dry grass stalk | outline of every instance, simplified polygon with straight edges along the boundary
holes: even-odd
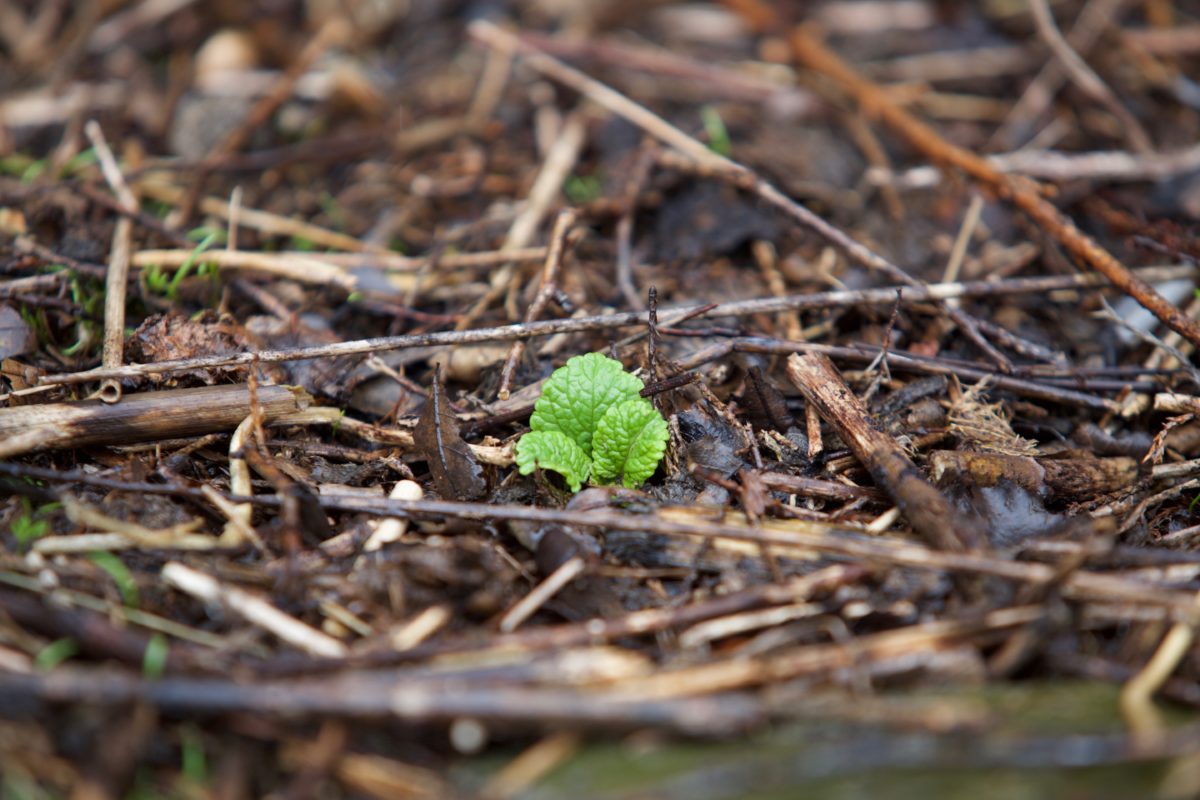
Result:
[[[177,562],[171,562],[162,567],[162,578],[181,591],[207,603],[217,604],[296,647],[315,656],[326,658],[342,658],[348,651],[343,643],[289,616],[261,598],[238,588],[222,584],[213,578]]]

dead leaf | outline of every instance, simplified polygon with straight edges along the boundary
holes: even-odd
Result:
[[[237,324],[229,320],[222,320],[213,312],[207,311],[195,319],[176,313],[163,314],[150,316],[139,325],[127,342],[125,355],[132,362],[147,363],[212,355],[230,355],[246,351],[249,344]],[[195,370],[187,373],[177,373],[168,377],[150,379],[156,382],[174,382],[186,376],[210,384],[217,382],[218,374],[208,370]]]
[[[426,404],[414,432],[415,443],[425,456],[437,491],[444,499],[474,500],[482,496],[487,488],[481,467],[471,450],[461,436],[457,421],[446,397],[440,368],[436,371]]]
[[[748,518],[753,522],[764,516],[770,499],[769,492],[763,480],[761,471],[744,469],[740,471],[741,481],[739,492],[742,507]]]
[[[742,404],[752,425],[759,430],[773,429],[780,433],[786,433],[793,423],[793,417],[787,408],[786,401],[781,391],[770,382],[758,367],[752,367],[749,371],[741,399]]]
[[[17,310],[7,305],[0,305],[0,358],[5,358],[21,355],[28,352],[36,346],[36,338],[28,325]]]

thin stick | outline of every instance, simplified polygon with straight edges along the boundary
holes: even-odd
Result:
[[[286,642],[312,655],[327,658],[341,658],[347,654],[346,646],[339,641],[284,613],[263,599],[233,586],[223,585],[214,578],[177,562],[170,562],[162,567],[161,575],[165,581],[180,590],[207,603],[217,604],[240,616],[248,622],[264,629]]]
[[[432,500],[406,502],[375,498],[319,496],[322,508],[404,518],[451,517],[478,520],[515,520],[540,524],[554,523],[600,530],[635,531],[644,534],[724,539],[752,544],[770,543],[785,558],[791,548],[801,553],[818,552],[840,559],[900,565],[923,569],[985,575],[1034,584],[1060,580],[1059,571],[1052,566],[970,553],[935,550],[907,540],[863,537],[859,531],[820,522],[764,519],[752,527],[742,513],[726,512],[717,522],[692,508],[664,507],[656,515],[630,514],[615,510],[572,511],[521,505],[502,505]],[[1118,574],[1078,571],[1068,576],[1062,584],[1064,596],[1079,601],[1112,603],[1166,609],[1175,620],[1190,620],[1195,610],[1195,594],[1158,584],[1143,577],[1126,577]],[[191,488],[117,482],[80,472],[69,480],[116,489],[197,496],[201,493]],[[57,471],[0,463],[0,473],[14,475],[29,475],[51,481],[64,478]],[[278,508],[283,501],[279,496],[234,496],[227,499]]]
[[[698,517],[694,509],[664,508],[656,515],[633,515],[615,511],[571,511],[525,506],[436,501],[405,503],[373,498],[322,497],[322,507],[395,516],[455,516],[469,519],[514,520],[543,523],[553,522],[584,527],[703,538],[721,538],[758,545],[769,543],[780,557],[786,557],[790,548],[820,552],[839,558],[983,575],[1036,584],[1060,579],[1057,568],[1047,565],[1012,561],[975,552],[954,552],[932,549],[911,541],[863,537],[858,531],[844,530],[829,524],[795,520],[784,521],[764,519],[752,527],[742,514],[726,513],[722,523]],[[1194,611],[1194,595],[1138,578],[1084,571],[1072,573],[1062,584],[1065,597],[1079,600],[1129,603],[1138,606],[1167,607],[1176,619],[1188,619]]]
[[[291,95],[297,82],[330,47],[347,37],[350,27],[343,18],[335,16],[322,26],[299,53],[287,69],[249,111],[236,128],[232,130],[207,154],[176,212],[176,216],[185,219],[190,217],[203,188],[212,167],[226,156],[239,150],[251,137]]]
[[[1055,22],[1047,0],[1029,0],[1030,9],[1041,37],[1051,50],[1075,85],[1088,95],[1105,106],[1120,122],[1126,138],[1133,149],[1141,153],[1151,152],[1154,148],[1148,135],[1137,119],[1118,99],[1112,91],[1071,46],[1064,37]]]
[[[614,617],[598,617],[581,622],[534,628],[499,637],[490,644],[498,648],[517,647],[529,650],[558,649],[633,636],[642,636],[672,629],[679,629],[709,619],[750,609],[795,603],[844,585],[858,582],[872,573],[868,568],[856,565],[834,565],[779,583],[760,584],[741,590],[684,605],[645,609]]]
[[[586,562],[580,557],[576,556],[567,560],[509,610],[501,620],[499,628],[502,633],[510,633],[514,631],[556,594],[586,570]]]
[[[1200,345],[1200,326],[1129,270],[1044,198],[1031,183],[1006,176],[974,153],[945,141],[938,133],[895,104],[885,91],[865,78],[830,50],[810,32],[798,27],[791,35],[792,50],[802,64],[833,79],[870,113],[876,114],[928,157],[945,165],[960,169],[976,180],[988,186],[1013,204],[1057,240],[1074,256],[1103,274],[1122,292],[1131,296],[1169,327],[1178,332],[1194,344]]]
[[[316,34],[303,48],[286,70],[255,105],[237,127],[231,131],[209,154],[206,161],[213,162],[242,148],[249,139],[291,95],[296,83],[330,47],[347,38],[350,28],[345,18],[335,15],[318,30]]]
[[[521,54],[526,65],[574,89],[611,112],[625,118],[651,135],[701,163],[724,168],[738,167],[732,161],[712,151],[705,145],[615,90],[593,79],[490,22],[477,20],[468,27],[469,35],[491,47]]]
[[[634,282],[633,241],[634,219],[638,196],[645,187],[657,158],[656,148],[652,146],[645,146],[638,152],[630,172],[622,199],[623,208],[618,219],[615,231],[617,247],[616,274],[616,283],[630,310],[642,309],[642,302]]]
[[[1022,174],[1034,178],[1054,181],[1087,180],[1110,182],[1153,181],[1165,179],[1200,168],[1200,144],[1176,151],[1141,154],[1119,151],[1068,152],[1031,149],[986,156],[986,162],[1001,172]],[[872,183],[890,182],[914,188],[935,186],[942,176],[936,167],[918,166],[894,174],[873,167],[867,170],[866,179]]]
[[[524,795],[544,776],[568,759],[580,747],[580,734],[575,731],[559,731],[545,737],[522,752],[487,780],[480,792],[480,796],[486,800],[504,800]]]
[[[1164,638],[1155,653],[1142,669],[1123,686],[1120,697],[1121,709],[1133,728],[1149,732],[1155,731],[1158,718],[1150,699],[1164,684],[1190,650],[1196,634],[1196,619],[1175,622]],[[1197,609],[1200,610],[1200,594],[1197,598]]]
[[[978,224],[983,206],[983,198],[977,193],[972,195],[971,200],[951,250],[943,276],[942,282],[953,282],[958,280],[962,264],[965,258],[970,242],[971,237]],[[953,303],[957,301],[947,301]]]
[[[692,58],[657,47],[630,44],[611,37],[567,35],[550,35],[522,30],[520,39],[558,58],[612,67],[621,71],[639,71],[671,79],[702,85],[707,97],[745,102],[765,103],[786,100],[789,111],[799,117],[819,108],[821,101],[810,92],[772,76],[762,76],[715,63]]]
[[[225,355],[218,355],[109,368],[103,367],[75,373],[41,376],[38,384],[71,384],[111,378],[121,379],[207,368],[227,368],[247,365],[256,360],[266,363],[378,352],[426,346],[473,344],[492,341],[511,341],[571,332],[646,325],[645,312],[626,312],[498,327],[357,340],[324,345]],[[1100,275],[1072,275],[908,287],[830,292],[692,306],[670,309],[670,315],[745,316],[791,310],[807,310],[862,305],[893,305],[898,299],[905,304],[936,299],[1048,292],[1066,289],[1102,286],[1107,281]],[[1172,267],[1141,270],[1137,275],[1150,280],[1161,280],[1197,275],[1196,267]]]
[[[355,252],[390,252],[369,245],[353,237],[300,220],[257,209],[238,207],[237,212],[239,226],[275,236],[288,236],[305,239],[319,246]],[[177,204],[184,202],[187,191],[168,184],[149,179],[138,182],[139,190],[143,196],[166,203]],[[234,213],[233,204],[217,197],[206,196],[199,200],[198,207],[202,213],[228,221]]]
[[[292,254],[264,253],[242,250],[214,250],[197,254],[195,250],[174,249],[170,250],[144,250],[133,254],[131,261],[134,266],[143,267],[156,266],[166,269],[177,269],[186,263],[212,264],[222,270],[237,269],[253,270],[310,284],[339,286],[349,292],[355,290],[358,284],[357,278],[343,268],[311,254]]]
[[[120,216],[115,224],[110,259],[106,275],[102,364],[107,368],[119,367],[123,362],[126,294],[132,247],[132,220],[126,216]],[[85,132],[92,144],[106,179],[115,195],[129,211],[136,213],[140,210],[137,200],[122,177],[120,169],[99,125],[92,119],[85,126]],[[98,395],[105,403],[116,403],[121,399],[122,389],[118,381],[110,379],[102,382]]]
[[[1009,112],[1004,123],[992,137],[989,149],[1002,149],[1016,147],[1025,137],[1033,122],[1038,119],[1049,106],[1067,78],[1058,60],[1047,60],[1044,65]],[[1067,36],[1068,43],[1075,51],[1086,53],[1091,49],[1106,25],[1120,9],[1127,0],[1089,0],[1080,13]]]
[[[552,204],[560,195],[562,186],[578,159],[585,141],[586,129],[581,112],[577,111],[567,117],[530,190],[524,211],[514,220],[501,250],[515,250],[527,247],[532,241],[537,230]],[[489,291],[462,318],[456,326],[456,330],[464,330],[494,301],[505,293],[514,275],[514,267],[510,262],[493,275]]]
[[[1120,411],[1120,404],[1112,400],[1074,390],[1006,375],[996,375],[993,371],[965,365],[959,362],[948,363],[943,360],[926,359],[890,351],[888,357],[888,365],[890,370],[942,375],[956,375],[963,378],[979,381],[987,379],[990,387],[1012,392],[1022,396],[1109,412]],[[727,341],[731,351],[787,354],[794,353],[812,353],[852,362],[869,363],[875,360],[882,350],[877,346],[859,345],[855,347],[842,347],[813,342],[798,342],[760,337],[746,337]],[[683,361],[683,367],[692,368],[698,366],[693,359]]]
[[[394,253],[327,253],[315,254],[303,251],[266,252],[239,250],[235,254],[208,251],[198,260],[225,268],[257,269],[310,283],[331,283],[349,286],[353,277],[344,273],[346,268],[369,268],[400,272],[416,272],[436,262],[438,269],[483,269],[509,262],[520,263],[544,261],[547,251],[546,247],[531,247],[508,251],[486,251],[471,253],[449,253],[437,256],[405,256]],[[194,249],[139,250],[132,256],[132,265],[140,267],[155,265],[165,268],[176,268],[194,256]],[[306,278],[306,271],[315,272],[314,276]]]
[[[526,313],[524,321],[528,323],[536,321],[556,292],[558,277],[564,257],[566,239],[576,219],[574,210],[567,209],[560,212],[552,232],[538,292]],[[512,345],[502,370],[499,389],[497,395],[499,400],[506,400],[510,397],[512,379],[517,365],[524,351],[524,341],[518,340]]]
[[[885,273],[900,283],[915,287],[921,284],[899,267],[851,238],[841,230],[790,198],[744,165],[716,153],[699,141],[613,89],[568,66],[489,22],[477,21],[470,25],[469,34],[492,47],[502,48],[521,53],[527,65],[575,89],[611,112],[623,117],[719,177],[730,179],[782,211],[801,225],[814,231],[841,249],[857,262]],[[947,312],[975,344],[1005,372],[1012,370],[1011,362],[981,335],[973,321],[961,311],[947,308]]]

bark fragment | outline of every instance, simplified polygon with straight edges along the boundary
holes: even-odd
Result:
[[[866,408],[845,382],[829,359],[819,354],[794,354],[788,358],[787,375],[868,469],[874,479],[893,499],[911,525],[933,546],[946,550],[965,550],[982,548],[986,541],[983,528],[979,521],[959,513],[925,478],[893,438],[878,428],[872,421]]]

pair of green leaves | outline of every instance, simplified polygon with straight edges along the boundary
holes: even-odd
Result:
[[[650,402],[639,395],[645,384],[638,378],[626,372],[619,362],[596,353],[571,358],[552,374],[535,406],[530,422],[531,430],[517,442],[516,459],[521,474],[530,474],[537,468],[553,470],[564,476],[573,491],[579,491],[583,482],[610,483],[620,480],[626,487],[636,488],[653,474],[665,451],[668,434],[666,422]]]

